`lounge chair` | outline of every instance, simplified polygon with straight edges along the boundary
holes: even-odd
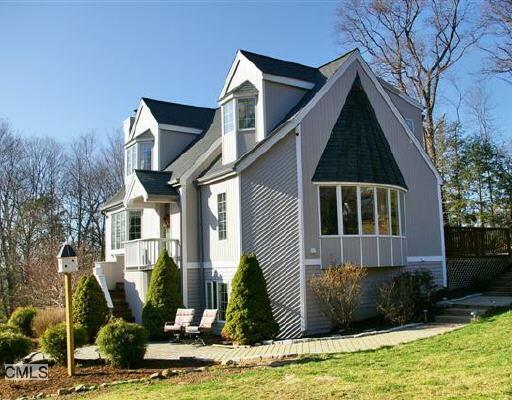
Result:
[[[164,332],[168,333],[172,333],[175,341],[179,340],[181,335],[184,331],[186,327],[187,327],[191,324],[194,317],[195,311],[194,309],[183,309],[179,308],[181,309],[177,309],[175,319],[173,322],[166,322],[164,326]]]
[[[200,344],[205,345],[203,338],[203,334],[211,332],[216,321],[218,311],[215,309],[205,309],[202,316],[199,326],[187,326],[185,329],[185,334],[191,336],[189,337],[194,338],[196,343],[202,343]]]

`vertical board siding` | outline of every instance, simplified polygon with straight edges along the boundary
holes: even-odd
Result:
[[[343,258],[344,262],[351,262],[357,264],[361,264],[361,239],[358,237],[343,237]]]
[[[375,266],[379,265],[378,262],[378,241],[376,237],[362,237],[361,242],[363,253],[362,251],[363,256],[362,265],[367,266]]]
[[[331,265],[340,264],[342,261],[341,257],[341,253],[340,238],[338,237],[328,238],[326,237],[321,239],[321,243],[322,249],[321,253],[322,257],[322,265],[326,266]]]
[[[387,237],[383,237],[379,238],[379,243],[380,265],[382,266],[391,266],[392,264],[391,243],[391,238]]]
[[[244,253],[255,252],[265,275],[274,315],[280,326],[280,337],[298,337],[301,333],[300,300],[300,280],[298,202],[295,138],[294,134],[290,133],[246,170],[242,172],[241,181],[242,215],[242,248]]]
[[[201,278],[201,268],[187,268],[186,272],[187,274],[188,299],[187,307],[195,309],[195,322],[199,322],[204,308],[202,281]]]

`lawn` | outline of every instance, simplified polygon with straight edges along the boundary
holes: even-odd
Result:
[[[252,368],[232,373],[219,368],[212,368],[211,372],[192,382],[180,382],[172,379],[151,384],[139,384],[123,385],[89,394],[83,398],[116,400],[137,399],[309,399],[337,398],[360,399],[437,399],[441,398],[496,399],[512,399],[512,312],[507,312],[444,335],[407,344],[375,351],[303,359],[275,366]]]

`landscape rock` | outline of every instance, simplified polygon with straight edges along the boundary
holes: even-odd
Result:
[[[157,372],[152,374],[148,377],[153,380],[157,379],[161,379],[162,377],[162,376],[161,372]]]
[[[74,388],[72,387],[70,388],[61,388],[57,390],[57,395],[60,396],[69,394],[73,392],[74,390]]]
[[[164,369],[161,374],[162,374],[162,377],[167,378],[177,375],[178,375],[178,372],[175,370],[168,369]]]

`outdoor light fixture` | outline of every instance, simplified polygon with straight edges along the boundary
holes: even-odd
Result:
[[[73,377],[75,368],[74,357],[74,333],[72,315],[71,292],[71,273],[77,271],[78,267],[77,256],[75,250],[66,241],[61,248],[57,256],[58,264],[58,272],[64,274],[65,292],[66,318],[67,346],[67,359],[68,375]]]

